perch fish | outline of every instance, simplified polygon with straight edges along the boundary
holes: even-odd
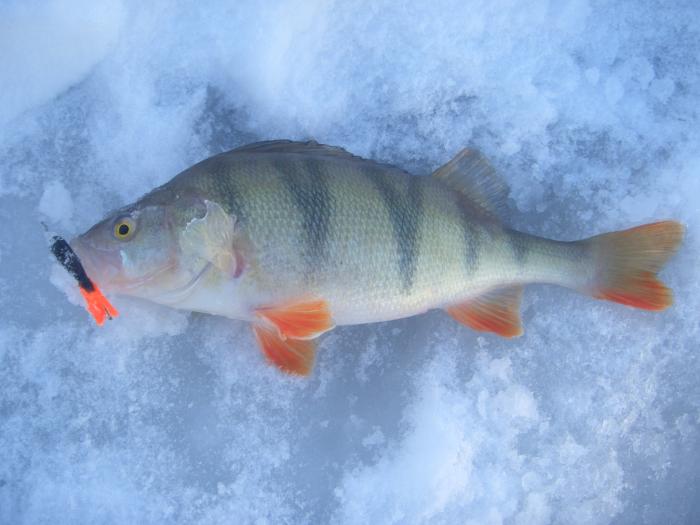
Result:
[[[512,338],[523,333],[518,310],[524,284],[553,283],[599,298],[646,310],[663,310],[672,303],[672,293],[655,276],[680,244],[684,230],[678,222],[664,221],[571,242],[551,240],[510,229],[501,218],[507,189],[485,158],[478,151],[466,149],[430,176],[414,176],[398,168],[357,157],[340,148],[311,142],[271,141],[248,145],[207,159],[183,171],[167,183],[112,214],[70,242],[91,276],[105,291],[135,296],[181,309],[208,313],[250,322],[261,349],[268,360],[287,372],[306,376],[313,366],[316,338],[336,326],[398,319],[441,308],[457,321],[473,329]]]

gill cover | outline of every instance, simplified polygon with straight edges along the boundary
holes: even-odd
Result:
[[[185,227],[180,237],[180,247],[184,256],[201,258],[210,263],[226,275],[233,277],[240,276],[244,268],[244,261],[241,251],[241,243],[236,233],[236,221],[216,202],[205,200],[204,205],[206,210],[204,216],[193,218]]]

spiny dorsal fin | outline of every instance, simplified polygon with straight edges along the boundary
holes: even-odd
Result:
[[[479,151],[466,148],[462,150],[457,156],[434,172],[432,175],[442,180],[454,190],[464,195],[469,203],[479,211],[491,216],[501,217],[504,209],[508,192],[508,188],[485,157]]]
[[[224,154],[253,153],[277,153],[300,154],[334,157],[359,160],[365,160],[357,156],[353,155],[341,147],[324,145],[312,140],[305,142],[299,142],[288,140],[269,140],[245,145],[230,151]]]
[[[299,142],[284,140],[274,140],[255,143],[243,146],[204,161],[208,163],[211,159],[243,154],[253,154],[257,155],[274,154],[290,154],[302,157],[318,158],[343,162],[350,162],[372,169],[407,173],[403,170],[395,166],[367,159],[352,154],[340,147],[321,144],[315,141]]]
[[[519,310],[523,290],[522,286],[517,285],[506,288],[492,290],[463,303],[446,308],[447,313],[457,321],[478,331],[492,332],[503,337],[516,337],[522,334],[522,329]]]

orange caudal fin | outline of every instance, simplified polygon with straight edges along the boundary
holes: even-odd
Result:
[[[684,230],[682,225],[674,221],[664,221],[645,225],[622,231],[600,235],[584,241],[591,244],[596,262],[596,269],[593,286],[590,292],[595,297],[646,310],[664,310],[673,303],[672,292],[658,279],[656,274],[676,251],[682,239]]]
[[[520,285],[491,291],[469,300],[463,303],[446,308],[447,313],[457,321],[475,330],[490,332],[509,338],[518,336],[523,333],[519,312],[522,289]]]
[[[315,341],[286,338],[280,337],[276,330],[259,325],[253,325],[253,329],[257,340],[260,347],[267,360],[285,372],[296,375],[307,376],[312,369],[315,358]]]
[[[322,300],[307,300],[276,306],[266,307],[255,310],[256,316],[269,325],[274,325],[282,338],[305,339],[312,339],[334,327],[329,308],[326,302]]]

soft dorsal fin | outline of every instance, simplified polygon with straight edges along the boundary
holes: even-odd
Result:
[[[490,216],[501,217],[504,209],[508,192],[508,188],[485,157],[479,151],[466,148],[458,153],[453,159],[434,172],[432,175],[442,180],[453,189],[461,193],[476,210]]]
[[[350,159],[361,160],[365,160],[360,157],[353,155],[341,147],[324,145],[312,140],[305,142],[300,142],[288,140],[269,140],[245,145],[230,151],[224,154],[255,153],[273,153],[302,154]]]
[[[475,330],[491,332],[507,338],[515,337],[522,334],[522,329],[519,311],[523,288],[519,285],[490,291],[463,303],[446,308],[447,313],[457,321]]]

